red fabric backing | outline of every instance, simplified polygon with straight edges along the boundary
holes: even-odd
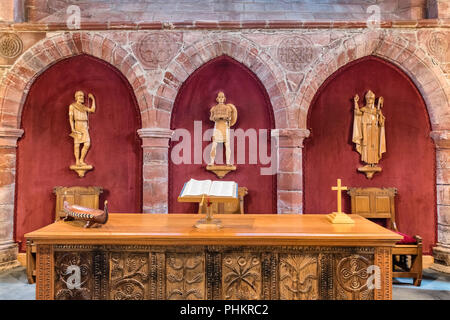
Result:
[[[417,234],[423,237],[423,252],[429,254],[436,239],[435,148],[430,135],[430,125],[425,104],[419,92],[411,81],[400,69],[381,59],[374,57],[366,57],[345,66],[332,75],[321,87],[312,102],[308,116],[308,127],[311,131],[311,137],[305,141],[304,158],[304,213],[328,213],[336,210],[336,192],[329,189],[336,184],[336,179],[341,178],[345,186],[354,187],[395,187],[399,190],[396,199],[396,212],[399,231],[411,235]],[[364,174],[357,172],[357,168],[363,166],[351,140],[353,117],[353,97],[357,92],[360,97],[360,105],[365,104],[364,95],[370,89],[378,96],[384,96],[384,107],[382,111],[386,118],[386,138],[387,152],[383,154],[380,164],[383,172],[375,174],[372,180],[367,179]],[[347,212],[351,212],[350,197],[345,193],[343,197],[343,209]]]
[[[22,127],[25,133],[18,143],[17,167],[15,235],[16,241],[22,241],[21,250],[25,250],[24,234],[44,226],[53,222],[56,198],[53,192],[53,186],[100,186],[104,188],[100,206],[103,209],[103,200],[108,199],[110,212],[142,212],[142,153],[141,142],[135,131],[141,127],[138,109],[133,92],[125,78],[112,66],[91,56],[81,55],[57,63],[39,76],[33,84],[26,100],[22,116]],[[88,92],[93,93],[96,99],[97,108],[95,113],[89,115],[90,126],[91,146],[85,161],[94,166],[94,170],[87,172],[84,178],[79,178],[77,174],[68,167],[76,162],[73,153],[73,140],[70,136],[70,127],[68,117],[68,107],[74,100],[75,90],[84,90],[86,101]]]
[[[231,103],[236,106],[238,113],[238,119],[234,129],[240,128],[245,130],[249,128],[260,129],[274,129],[274,123],[272,107],[266,91],[256,76],[248,69],[238,62],[227,56],[221,56],[207,63],[194,72],[184,83],[177,96],[172,114],[171,129],[185,128],[192,134],[191,145],[192,160],[194,156],[194,120],[202,120],[203,132],[213,127],[214,123],[209,120],[209,109],[216,104],[215,100],[219,91],[223,91],[227,99],[226,103]],[[258,157],[258,164],[248,164],[249,155],[248,138],[246,145],[246,164],[237,164],[237,171],[229,173],[223,180],[238,182],[238,185],[248,187],[249,193],[245,199],[245,212],[252,213],[276,213],[276,175],[260,175],[260,168],[268,165],[261,165]],[[200,164],[175,164],[169,159],[169,212],[197,213],[198,205],[189,203],[180,203],[176,201],[185,182],[192,178],[202,180],[208,179],[219,180],[214,173],[206,171],[206,163]],[[202,145],[204,150],[210,142],[205,140]],[[180,142],[171,142],[170,154],[174,145]]]

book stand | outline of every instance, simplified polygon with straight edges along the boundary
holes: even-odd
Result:
[[[223,227],[219,219],[213,219],[212,207],[212,203],[222,203],[236,201],[236,197],[227,197],[207,196],[203,195],[201,196],[178,197],[178,202],[195,202],[200,203],[200,206],[202,206],[206,203],[206,217],[197,221],[194,226],[199,229],[219,229]]]

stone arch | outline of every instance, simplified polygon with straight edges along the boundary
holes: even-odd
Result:
[[[287,98],[288,90],[284,80],[283,72],[272,58],[267,53],[252,42],[244,38],[240,38],[227,35],[217,35],[219,36],[204,39],[189,45],[174,58],[167,67],[163,82],[159,87],[154,98],[154,104],[155,108],[169,113],[169,120],[171,114],[177,93],[183,82],[198,68],[209,61],[222,55],[226,55],[243,64],[249,68],[260,80],[269,94],[274,114],[276,128],[285,128],[289,127],[288,118],[288,109]]]
[[[121,45],[102,34],[89,32],[66,32],[41,40],[29,49],[18,59],[4,78],[0,86],[0,127],[9,128],[20,128],[21,114],[28,92],[35,79],[52,65],[64,59],[82,54],[91,55],[109,63],[118,69],[127,79],[133,90],[140,109],[143,127],[148,126],[148,117],[143,115],[148,113],[152,102],[146,86],[145,71],[133,54],[124,49]]]
[[[299,128],[306,128],[306,119],[309,108],[315,94],[324,81],[336,71],[347,63],[369,55],[374,55],[382,58],[392,63],[400,68],[407,74],[417,87],[425,101],[433,130],[445,130],[450,129],[450,89],[441,69],[432,63],[431,58],[417,44],[414,40],[408,40],[401,36],[390,34],[386,31],[382,32],[376,31],[369,31],[344,40],[342,45],[333,50],[330,50],[323,55],[317,64],[313,66],[306,76],[294,102],[295,107],[299,108],[298,123]]]

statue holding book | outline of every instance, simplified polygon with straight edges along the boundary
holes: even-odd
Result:
[[[210,109],[210,120],[214,122],[214,130],[212,140],[212,147],[210,155],[210,162],[206,169],[213,172],[220,178],[221,178],[231,171],[236,170],[236,167],[231,164],[230,128],[237,122],[237,108],[231,103],[226,104],[226,98],[224,92],[219,92],[216,99],[217,104]],[[224,144],[226,159],[226,166],[220,165],[215,165],[216,151],[218,142]]]

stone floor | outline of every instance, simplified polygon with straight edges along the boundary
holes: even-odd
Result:
[[[416,287],[412,285],[412,279],[394,279],[393,296],[393,300],[408,300],[412,299],[419,300],[450,300],[450,274],[441,273],[430,269],[425,269],[423,273],[423,279],[420,287]],[[28,284],[24,267],[19,267],[0,274],[0,300],[30,300],[35,299],[35,285]]]

